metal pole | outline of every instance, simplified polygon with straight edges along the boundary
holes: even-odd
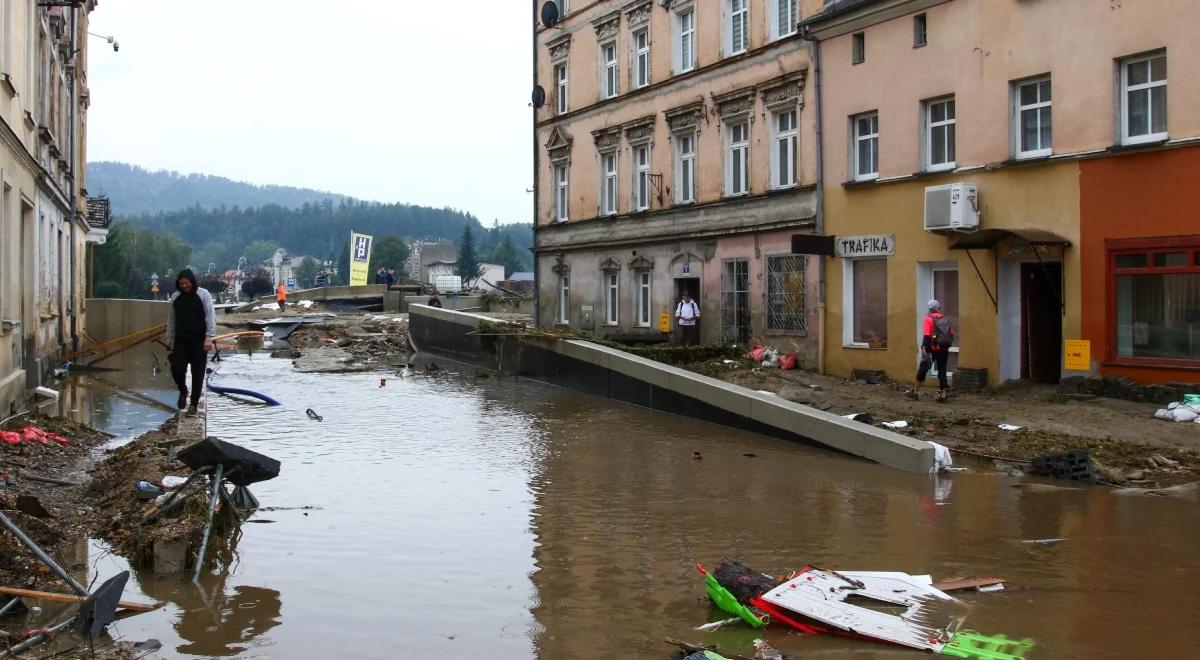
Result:
[[[75,619],[72,617],[37,635],[17,645],[6,651],[0,651],[0,658],[18,654],[41,643],[46,640],[52,635],[62,630],[72,623]]]
[[[80,584],[77,580],[61,567],[27,536],[4,514],[0,511],[0,523],[6,528],[40,560],[48,566],[61,578],[68,583],[77,594],[85,598],[89,596],[87,589]]]
[[[7,603],[7,604],[0,608],[0,616],[5,614],[22,600],[18,597],[14,597],[14,598]]]
[[[540,327],[540,273],[539,254],[536,250],[537,246],[539,199],[539,189],[538,182],[540,174],[539,159],[538,133],[537,128],[539,108],[535,106],[532,110],[532,139],[534,176],[533,183],[533,236],[534,240],[533,253],[534,281],[533,310],[533,322],[535,327]],[[538,0],[532,0],[532,68],[533,84],[532,93],[539,83],[538,76]]]
[[[207,516],[207,520],[200,549],[198,554],[193,578],[193,582],[198,582],[211,532],[212,522],[219,494],[218,491],[222,488],[223,472],[223,464],[217,464],[213,478],[213,484]]]

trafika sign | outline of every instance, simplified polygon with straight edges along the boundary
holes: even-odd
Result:
[[[836,238],[836,252],[838,257],[852,258],[867,257],[890,256],[894,255],[895,245],[895,235],[866,235],[864,236],[845,236]]]

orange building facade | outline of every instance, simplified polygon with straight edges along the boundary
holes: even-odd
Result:
[[[1139,382],[1200,382],[1200,145],[1085,159],[1080,162],[1080,252],[1082,276],[1082,335],[1090,341],[1093,370],[1107,376],[1128,376]]]

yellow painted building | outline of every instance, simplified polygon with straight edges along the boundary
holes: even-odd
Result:
[[[45,6],[32,0],[0,0],[0,285],[0,416],[19,405],[30,388],[43,384],[61,354],[79,343],[83,331],[87,290],[85,255],[89,244],[103,241],[107,231],[106,220],[95,227],[88,223],[86,188],[86,141],[88,13],[97,6],[94,0],[68,5]]]

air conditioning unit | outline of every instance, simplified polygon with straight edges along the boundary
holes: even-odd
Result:
[[[979,222],[979,202],[977,186],[968,182],[925,187],[924,227],[925,231],[967,231],[977,229]]]

